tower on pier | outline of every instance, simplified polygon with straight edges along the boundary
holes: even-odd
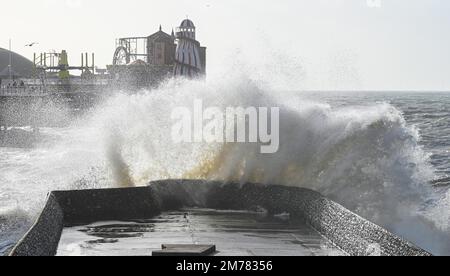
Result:
[[[174,76],[182,76],[190,78],[200,77],[205,74],[206,70],[206,47],[202,47],[196,39],[196,28],[193,22],[188,19],[184,19],[181,24],[176,30],[176,42],[177,46],[175,55],[175,59]]]

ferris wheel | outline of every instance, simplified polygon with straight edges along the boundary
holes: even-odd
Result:
[[[114,55],[113,61],[113,65],[126,65],[130,63],[130,54],[127,49],[123,46],[120,46],[116,48]]]

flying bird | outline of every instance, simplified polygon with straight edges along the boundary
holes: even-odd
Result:
[[[40,43],[37,42],[35,42],[25,45],[25,47],[31,47]]]

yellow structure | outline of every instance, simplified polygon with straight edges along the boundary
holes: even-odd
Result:
[[[59,58],[58,66],[60,69],[59,73],[58,75],[61,80],[66,80],[70,78],[70,74],[68,70],[69,65],[68,60],[68,56],[66,50],[63,50],[60,55]]]

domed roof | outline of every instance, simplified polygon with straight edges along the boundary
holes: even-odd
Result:
[[[129,64],[129,66],[144,66],[148,64],[144,61],[140,59],[138,59],[134,61]]]
[[[12,69],[11,71],[15,74],[25,78],[31,77],[33,72],[33,68],[34,66],[32,62],[24,57],[16,53],[12,52],[11,51],[12,63]],[[6,50],[7,49],[0,48],[0,72],[9,72],[8,67],[9,63],[10,51]],[[0,76],[1,78],[5,78],[5,76]]]
[[[195,27],[194,23],[190,20],[188,19],[184,19],[186,20],[183,20],[180,26],[180,27],[187,28],[195,28]]]

